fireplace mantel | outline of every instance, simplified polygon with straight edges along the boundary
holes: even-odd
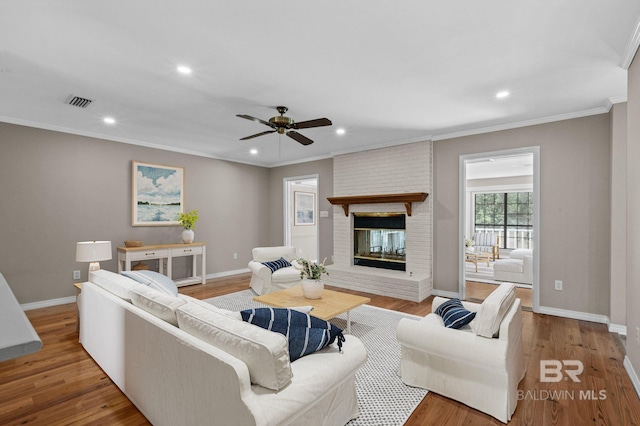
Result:
[[[354,204],[368,204],[391,203],[403,203],[406,209],[407,215],[411,217],[412,211],[412,202],[424,202],[429,194],[422,192],[418,192],[416,193],[384,194],[378,195],[349,196],[333,197],[328,197],[327,200],[333,205],[341,205],[345,213],[345,217],[349,215],[349,205]]]

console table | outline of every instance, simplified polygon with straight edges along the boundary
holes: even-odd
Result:
[[[118,272],[127,271],[131,270],[131,265],[132,261],[150,260],[159,260],[159,272],[163,274],[163,259],[167,259],[167,270],[166,275],[172,279],[172,259],[176,257],[192,256],[192,270],[193,276],[174,280],[178,286],[199,283],[206,284],[206,245],[203,243],[180,243],[178,244],[162,244],[137,247],[118,247]],[[197,266],[197,256],[201,255],[201,276],[196,276]]]

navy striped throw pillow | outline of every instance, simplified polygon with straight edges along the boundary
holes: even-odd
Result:
[[[320,350],[337,340],[340,350],[345,339],[341,329],[326,321],[292,309],[282,308],[255,308],[241,311],[242,320],[268,330],[282,334],[288,339],[290,361],[292,362],[301,357]]]
[[[272,273],[278,270],[279,269],[291,266],[292,265],[288,261],[281,257],[280,259],[274,261],[266,262],[262,262],[262,264],[270,268],[272,272]]]
[[[466,310],[463,306],[460,300],[456,298],[447,301],[442,304],[436,309],[435,313],[443,318],[445,327],[450,328],[458,329],[471,322],[475,317],[476,313]]]

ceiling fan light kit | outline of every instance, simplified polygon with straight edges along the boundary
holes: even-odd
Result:
[[[323,118],[305,121],[297,123],[291,118],[283,115],[289,110],[286,106],[275,107],[280,115],[272,117],[267,121],[247,115],[241,114],[235,116],[270,126],[273,130],[266,131],[242,138],[239,140],[246,140],[272,133],[285,134],[303,145],[310,145],[314,141],[293,130],[317,127],[328,126],[333,124],[328,118]]]

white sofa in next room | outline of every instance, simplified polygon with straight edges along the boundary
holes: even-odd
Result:
[[[496,260],[493,265],[494,275],[494,279],[498,281],[503,281],[533,285],[533,250],[529,249],[515,249],[509,254],[509,258]]]

